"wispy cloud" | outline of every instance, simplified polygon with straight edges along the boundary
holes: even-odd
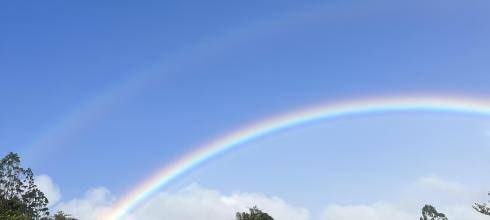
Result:
[[[51,207],[61,200],[61,192],[59,188],[48,175],[39,175],[34,178],[36,186],[43,192],[48,199],[49,201],[49,207]]]
[[[465,187],[462,184],[455,182],[445,180],[437,176],[438,175],[430,175],[421,177],[417,180],[415,184],[419,187],[423,188],[423,189],[435,191],[439,191],[447,193],[453,193],[457,194],[461,193],[465,191]]]
[[[450,217],[449,219],[460,220],[483,220],[487,218],[473,210],[471,206],[473,201],[477,201],[478,196],[474,196],[474,192],[466,188],[463,184],[456,182],[447,180],[436,175],[429,175],[418,178],[412,186],[408,185],[406,191],[408,197],[400,198],[395,201],[380,201],[368,204],[350,204],[346,205],[332,204],[326,207],[323,212],[321,220],[355,220],[359,219],[368,220],[382,220],[389,219],[406,220],[419,218],[421,209],[426,203],[437,202],[436,208]],[[484,195],[484,191],[479,194]]]

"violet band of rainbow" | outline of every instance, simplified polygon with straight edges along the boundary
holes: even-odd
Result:
[[[311,122],[355,115],[371,113],[397,112],[408,111],[439,112],[486,115],[490,116],[490,102],[483,99],[474,99],[466,97],[446,96],[434,96],[430,97],[420,96],[412,97],[392,97],[368,99],[361,99],[349,101],[335,102],[318,105],[298,111],[269,118],[225,135],[220,138],[216,139],[197,147],[192,151],[184,156],[158,171],[148,179],[144,181],[127,194],[117,201],[110,212],[103,215],[99,219],[108,220],[116,220],[123,219],[140,204],[151,195],[169,185],[172,181],[190,171],[194,168],[202,164],[206,161],[222,153],[256,139],[275,132]]]

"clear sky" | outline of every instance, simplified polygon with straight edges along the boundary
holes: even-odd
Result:
[[[200,144],[247,124],[278,114],[325,102],[392,95],[453,95],[484,98],[489,96],[490,46],[490,2],[482,0],[450,1],[273,1],[7,1],[0,2],[0,153],[19,152],[25,164],[32,167],[36,173],[48,175],[61,189],[63,202],[82,197],[87,190],[101,186],[106,187],[114,197],[121,196],[154,172]],[[425,162],[414,158],[427,147],[431,154],[450,147],[445,158],[459,162],[464,143],[471,142],[477,150],[487,149],[488,119],[471,116],[397,114],[364,117],[321,123],[290,130],[250,144],[210,162],[174,183],[169,190],[178,190],[194,183],[226,194],[238,191],[277,196],[295,205],[318,211],[330,203],[356,204],[373,202],[376,192],[362,193],[357,202],[330,191],[330,184],[348,186],[362,181],[371,186],[383,183],[388,188],[410,183],[426,177],[446,179],[480,187],[476,176],[468,176],[472,164],[487,165],[482,158],[470,159],[481,154],[466,155],[466,166],[438,166],[432,163],[433,169],[421,170]],[[247,175],[252,171],[264,179],[271,172],[277,175],[272,181],[240,180],[241,170]],[[359,166],[367,170],[354,177],[324,168],[342,166],[349,174]],[[383,158],[382,163],[360,158],[344,164],[351,154]],[[384,169],[375,180],[365,182],[366,171]],[[384,168],[394,166],[405,170],[402,175]],[[366,143],[373,143],[372,149],[359,147]],[[298,191],[298,186],[303,184],[308,189]],[[329,159],[334,151],[340,156]],[[278,171],[293,170],[292,174]]]

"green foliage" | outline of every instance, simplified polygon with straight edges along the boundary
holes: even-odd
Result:
[[[8,200],[1,198],[0,201],[0,219],[11,220],[29,220],[32,218],[23,212],[26,208],[22,201],[16,198]]]
[[[49,217],[49,211],[47,207],[48,200],[42,191],[39,190],[35,184],[33,171],[29,168],[25,169],[21,167],[20,158],[16,153],[10,153],[0,160],[0,220],[78,220],[60,211],[52,217]]]
[[[445,215],[445,214],[437,212],[437,211],[433,206],[429,205],[425,205],[422,209],[422,217],[420,217],[420,220],[448,220],[448,219]]]
[[[0,219],[5,220],[31,220],[32,218],[24,214],[13,211],[8,210],[7,212],[0,213]]]
[[[487,203],[475,203],[473,207],[475,210],[485,215],[489,215],[490,217],[490,208]],[[488,194],[489,196],[490,194],[490,193]]]
[[[49,211],[47,207],[48,202],[49,202],[43,192],[38,189],[34,182],[34,176],[32,170],[29,168],[24,171],[25,178],[24,187],[25,189],[24,194],[21,195],[23,202],[28,208],[27,210],[28,214],[32,216],[37,219],[38,218],[49,215]]]
[[[255,206],[254,207],[249,209],[249,213],[243,212],[241,213],[237,212],[236,215],[236,219],[239,220],[274,220],[273,218],[266,213],[263,212]]]
[[[34,182],[34,176],[31,168],[25,169],[21,167],[20,158],[16,153],[10,153],[0,160],[0,219],[39,219],[44,216],[48,216],[49,212],[47,207],[48,201],[43,192],[38,189]]]

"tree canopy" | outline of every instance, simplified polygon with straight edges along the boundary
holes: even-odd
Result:
[[[439,213],[432,205],[425,205],[422,209],[422,217],[420,217],[420,220],[448,220],[448,218],[443,213]]]
[[[489,215],[490,217],[490,208],[487,203],[475,203],[473,207],[475,210],[485,215]],[[490,195],[490,193],[487,194]]]
[[[61,212],[52,217],[49,216],[49,210],[47,206],[49,201],[45,195],[35,184],[33,171],[29,168],[25,169],[21,165],[20,157],[15,153],[10,153],[0,160],[0,219],[13,220],[28,220],[32,219],[37,220],[48,220],[52,219],[59,220],[75,220],[67,215]]]
[[[20,157],[14,153],[10,153],[0,161],[0,200],[2,203],[0,206],[3,210],[0,210],[1,215],[5,215],[7,214],[23,220],[26,216],[35,219],[40,219],[41,217],[48,216],[49,212],[47,206],[48,200],[44,194],[37,187],[34,182],[34,176],[32,170],[29,168],[25,169],[20,166]]]
[[[263,212],[255,206],[254,207],[249,209],[249,212],[241,212],[243,213],[237,212],[236,215],[236,220],[274,220],[271,216],[266,213]]]

